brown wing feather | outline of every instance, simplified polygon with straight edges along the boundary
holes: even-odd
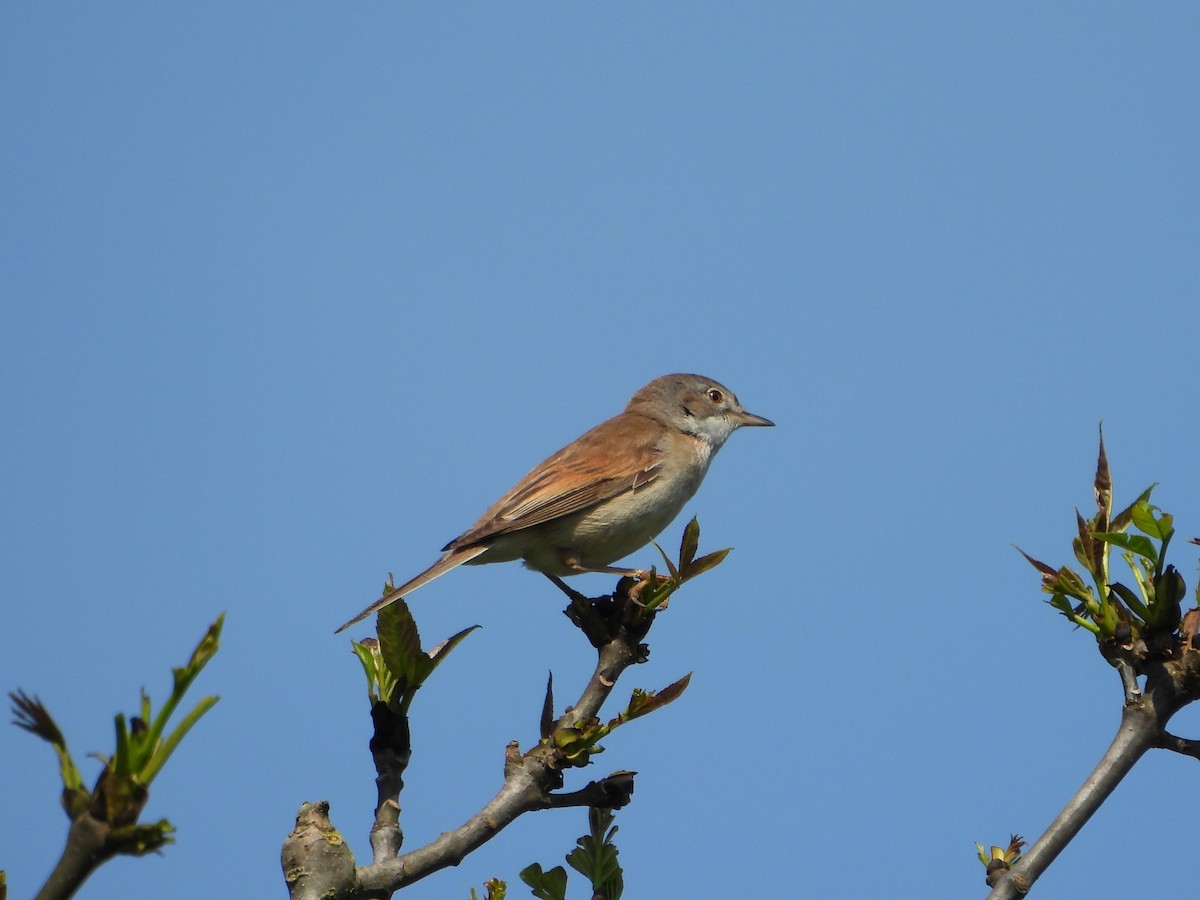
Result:
[[[496,536],[536,525],[586,509],[627,491],[649,484],[658,476],[661,456],[658,423],[636,414],[626,413],[600,424],[540,464],[499,500],[466,532],[447,545],[445,551],[487,541]]]

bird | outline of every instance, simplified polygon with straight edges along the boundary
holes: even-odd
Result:
[[[539,464],[482,514],[473,526],[443,547],[443,555],[426,570],[388,592],[337,629],[339,633],[458,566],[522,560],[526,567],[543,573],[569,595],[575,594],[560,578],[588,572],[645,577],[641,570],[615,568],[610,564],[644,547],[668,526],[699,488],[716,453],[736,429],[748,426],[774,426],[773,421],[746,411],[732,391],[713,379],[694,374],[669,374],[655,379],[634,393],[623,411],[590,430]]]

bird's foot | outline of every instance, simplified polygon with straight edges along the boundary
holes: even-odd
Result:
[[[657,586],[665,583],[670,580],[669,576],[658,574],[652,577],[650,572],[640,570],[630,577],[635,582],[624,591],[630,601],[644,608],[645,604],[640,599],[642,593],[653,581]],[[663,609],[667,607],[669,600],[664,599],[655,609]]]

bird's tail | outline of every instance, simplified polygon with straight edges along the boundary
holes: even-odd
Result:
[[[407,594],[412,592],[448,571],[473,559],[488,549],[486,545],[473,545],[448,552],[430,567],[406,583],[388,592],[357,615],[338,628],[335,633],[339,633],[377,612]]]

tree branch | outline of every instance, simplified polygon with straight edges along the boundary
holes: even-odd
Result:
[[[1159,737],[1159,741],[1155,746],[1162,749],[1167,749],[1200,760],[1200,741],[1178,737],[1169,733],[1164,730]]]
[[[635,772],[617,772],[599,781],[590,782],[583,788],[577,791],[549,795],[550,807],[557,808],[580,807],[615,809],[628,805],[633,791]]]
[[[544,739],[523,755],[515,741],[506,749],[503,786],[487,804],[460,826],[444,833],[425,846],[398,856],[403,838],[399,823],[399,796],[411,752],[406,715],[378,702],[372,710],[375,732],[370,745],[377,772],[378,802],[371,838],[373,863],[355,869],[351,852],[328,818],[328,803],[303,805],[297,818],[297,826],[285,842],[281,861],[293,900],[332,896],[385,898],[400,889],[449,866],[455,865],[522,815],[538,809],[590,806],[621,807],[630,801],[635,772],[619,772],[574,792],[555,794],[563,785],[565,769],[586,763],[570,758],[551,742]],[[566,613],[597,650],[597,666],[577,701],[549,729],[573,728],[596,717],[622,673],[630,666],[648,659],[648,648],[642,643],[656,616],[628,595],[634,580],[623,578],[613,596],[594,599],[575,598]]]
[[[400,809],[399,797],[404,785],[403,774],[411,758],[411,741],[407,715],[392,709],[386,702],[376,702],[371,711],[374,728],[373,736],[369,744],[376,769],[377,799],[376,816],[370,837],[375,863],[395,858],[403,842],[403,832],[399,824]]]
[[[537,809],[596,804],[625,805],[633,789],[633,773],[618,773],[570,794],[552,794],[563,785],[563,770],[573,765],[555,747],[541,743],[522,756],[514,743],[506,754],[505,783],[494,798],[460,827],[444,833],[429,844],[402,856],[380,859],[377,853],[375,864],[358,870],[359,885],[368,892],[390,893],[446,867],[456,864],[523,814]],[[555,727],[572,727],[597,715],[624,670],[648,657],[648,650],[641,642],[653,624],[654,613],[645,614],[628,593],[632,580],[624,579],[615,595],[589,602],[587,610],[580,609],[578,599],[566,611],[597,648],[597,665],[578,701],[557,720]]]
[[[399,857],[381,861],[358,870],[359,885],[368,893],[389,894],[446,867],[459,864],[467,855],[492,838],[524,812],[550,807],[549,790],[562,785],[560,754],[548,746],[540,745],[523,756],[511,756],[506,765],[505,781],[497,795],[477,813],[457,828],[442,834],[430,844]]]
[[[1117,669],[1120,675],[1124,692],[1126,704],[1134,704],[1138,702],[1141,696],[1141,690],[1138,684],[1135,666],[1128,660],[1120,657],[1114,660],[1110,660]]]
[[[95,869],[114,855],[113,849],[106,847],[113,829],[111,825],[95,818],[87,811],[72,820],[64,850],[52,873],[36,896],[36,900],[60,900],[71,897]]]
[[[986,900],[1014,900],[1027,894],[1033,884],[1082,828],[1146,751],[1155,745],[1159,729],[1152,711],[1146,708],[1147,704],[1125,706],[1118,733],[1097,766],[1045,832],[991,891]]]
[[[1164,727],[1174,713],[1200,696],[1200,653],[1183,648],[1178,656],[1152,660],[1145,665],[1146,688],[1125,704],[1118,733],[1092,773],[1046,831],[995,885],[987,900],[1014,900],[1027,894],[1033,885],[1113,791],[1141,757],[1151,748],[1164,747],[1195,756],[1200,744],[1167,735]],[[1122,682],[1128,695],[1128,682],[1122,671]]]
[[[284,842],[280,860],[292,900],[320,900],[331,897],[344,896],[348,885],[353,885],[355,872],[353,853],[328,819],[329,806],[327,802],[303,804],[297,816],[295,828]]]

